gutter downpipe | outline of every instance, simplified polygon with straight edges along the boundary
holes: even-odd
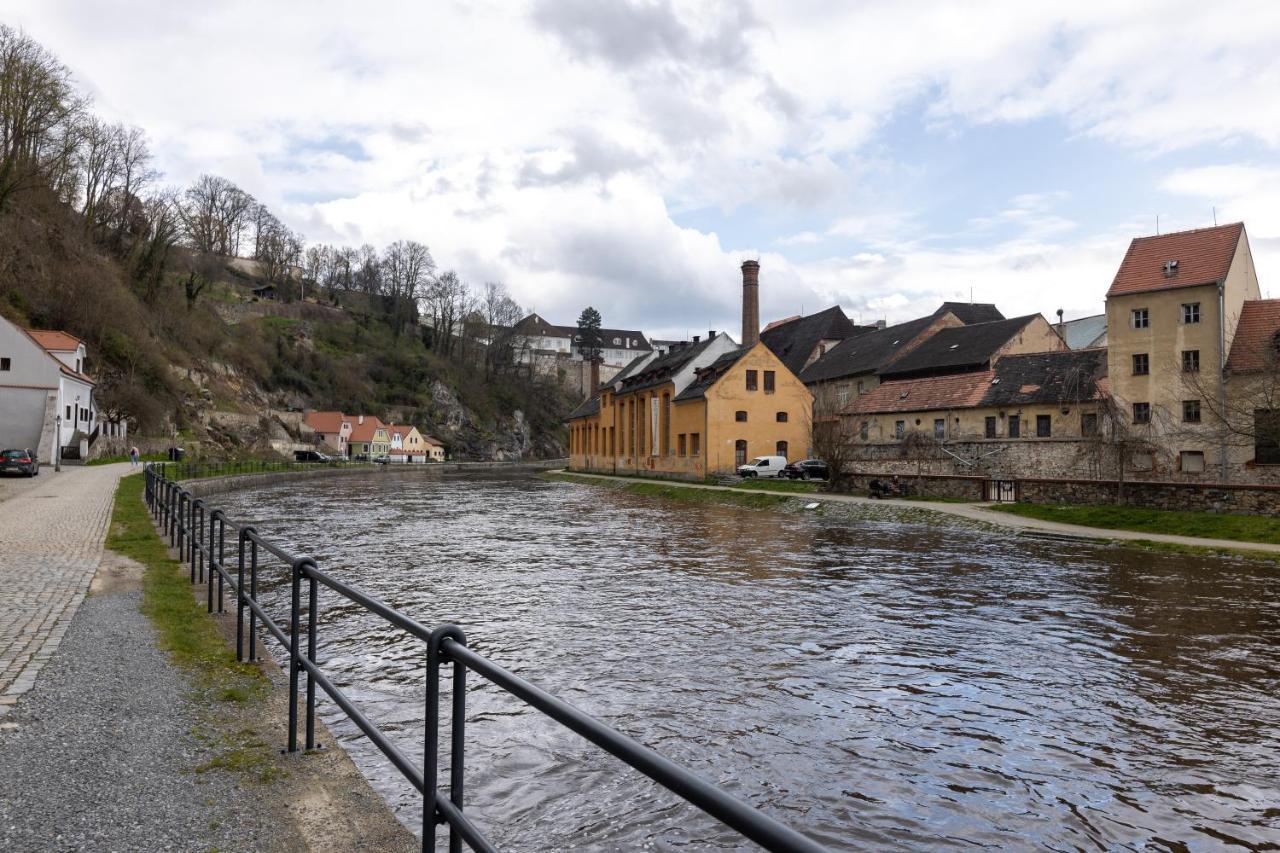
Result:
[[[1220,475],[1222,483],[1228,481],[1227,441],[1226,434],[1226,386],[1225,363],[1226,359],[1225,344],[1225,281],[1219,281],[1218,286],[1219,333],[1219,404],[1220,420],[1222,421],[1219,446],[1220,458]]]

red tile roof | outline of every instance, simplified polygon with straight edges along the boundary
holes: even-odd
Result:
[[[341,411],[314,411],[306,414],[304,418],[305,423],[319,433],[323,434],[327,433],[340,434],[341,426],[344,421],[351,421]]]
[[[349,439],[352,442],[368,443],[374,441],[374,437],[377,430],[386,426],[376,416],[365,415],[361,424],[359,416],[353,416],[348,419],[352,425],[352,429]]]
[[[83,343],[82,339],[63,331],[55,330],[41,330],[29,329],[27,333],[48,351],[74,351]]]
[[[1216,283],[1225,278],[1244,230],[1243,222],[1225,225],[1133,239],[1107,294],[1111,296]],[[1164,275],[1165,262],[1178,261],[1177,273],[1170,278]]]
[[[988,370],[947,376],[884,382],[851,403],[845,411],[850,414],[893,413],[975,407],[981,402],[994,376],[994,371]]]
[[[1256,372],[1269,369],[1280,369],[1280,299],[1245,301],[1243,305],[1226,364],[1227,369],[1235,373]]]

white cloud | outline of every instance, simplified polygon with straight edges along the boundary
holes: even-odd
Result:
[[[893,192],[894,142],[878,137],[889,121],[923,107],[931,126],[963,146],[965,129],[1047,119],[1111,145],[1116,157],[1149,158],[1167,150],[1210,144],[1224,151],[1221,167],[1178,171],[1162,187],[1175,195],[1220,201],[1220,218],[1246,218],[1263,273],[1280,253],[1280,192],[1273,152],[1280,143],[1280,111],[1271,107],[1280,84],[1280,4],[1249,2],[1083,2],[1060,6],[1021,2],[839,2],[835,0],[694,0],[395,2],[358,6],[342,0],[316,0],[302,7],[242,0],[196,7],[153,0],[11,0],[6,16],[61,55],[93,92],[101,113],[146,127],[169,179],[182,184],[203,171],[223,173],[269,203],[312,239],[378,243],[414,236],[471,280],[504,278],[524,302],[567,322],[585,302],[598,302],[609,321],[667,334],[735,323],[739,261],[763,247],[764,318],[841,303],[860,315],[902,319],[951,298],[997,301],[1007,311],[1096,311],[1129,237],[1150,227],[1061,215],[1053,163],[1044,163],[1043,186],[1009,188],[1010,201],[940,224]],[[723,212],[723,225],[701,231],[675,224],[682,213]],[[1139,186],[1121,220],[1150,208]],[[1231,162],[1234,149],[1261,151],[1248,166]]]

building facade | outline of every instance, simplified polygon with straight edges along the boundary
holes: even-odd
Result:
[[[84,457],[97,434],[97,412],[94,397],[95,382],[86,374],[87,350],[82,340],[63,331],[27,330],[0,317],[0,445],[33,449],[43,464],[53,464],[56,455]]]

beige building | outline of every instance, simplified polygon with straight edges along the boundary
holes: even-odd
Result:
[[[1234,452],[1219,414],[1227,408],[1224,372],[1244,303],[1262,296],[1243,223],[1221,226],[1133,239],[1107,294],[1106,305],[1110,384],[1122,424],[1156,436],[1162,452],[1155,452],[1154,468],[1165,473],[1205,474],[1225,480],[1231,479],[1233,470],[1247,461],[1243,452]]]

